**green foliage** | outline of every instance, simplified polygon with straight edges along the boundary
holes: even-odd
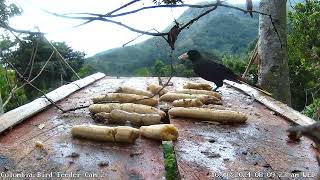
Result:
[[[306,106],[304,110],[303,111],[304,114],[318,121],[320,121],[320,98],[316,99],[310,104],[311,105]]]
[[[11,92],[12,86],[14,86],[17,82],[14,71],[10,70],[7,71],[7,74],[5,70],[1,65],[0,67],[0,87],[1,87],[0,91],[3,102],[4,103],[9,97],[9,93]],[[5,106],[4,111],[7,111],[17,107],[21,105],[21,103],[23,103],[27,101],[27,96],[26,98],[25,93],[23,87],[22,89],[19,89],[12,98],[12,100]]]
[[[228,67],[233,70],[233,72],[239,75],[243,73],[245,70],[248,62],[249,61],[245,60],[239,56],[233,55],[224,55],[222,59],[223,64],[227,66]]]
[[[146,67],[142,68],[140,68],[135,71],[135,75],[138,76],[144,77],[148,77],[152,75],[148,68]]]
[[[18,71],[31,80],[31,79],[37,75],[45,64],[47,60],[50,56],[53,51],[51,47],[42,37],[35,35],[31,35],[24,38],[22,44],[20,44],[18,48],[7,57],[10,62],[15,66]],[[61,82],[70,82],[73,75],[72,71],[64,65],[61,61],[59,56],[55,53],[39,77],[33,81],[33,84],[39,88],[47,92],[59,86],[61,86]],[[84,60],[85,53],[79,52],[73,50],[63,42],[52,42],[52,43],[69,64],[77,71],[82,67]],[[28,98],[30,100],[41,95],[39,92],[34,91],[33,87],[26,85],[25,88],[26,95]],[[32,64],[32,54],[35,54],[34,61]],[[19,79],[20,84],[24,83],[23,79]],[[32,70],[30,74],[30,70]]]
[[[82,78],[83,78],[94,73],[95,71],[96,73],[96,68],[88,64],[84,65],[79,69],[78,75]],[[75,75],[71,78],[75,80],[76,79]]]
[[[152,71],[154,76],[161,77],[170,76],[170,68],[166,65],[163,63],[164,62],[158,59],[157,61],[156,59],[154,66],[153,64]]]
[[[289,26],[290,32],[288,36],[288,52],[290,75],[292,99],[294,109],[302,110],[306,104],[310,104],[314,98],[318,98],[320,97],[318,88],[314,88],[320,85],[320,29],[319,31],[320,23],[320,1],[312,0],[307,3],[303,4],[299,2],[294,8],[288,15],[289,19]]]
[[[229,55],[224,55],[222,58],[222,63],[228,67],[236,74],[240,76],[244,73],[249,61],[249,55],[245,56]],[[255,84],[258,82],[257,66],[253,64],[250,69],[248,73],[246,78],[250,83]]]
[[[2,27],[8,23],[8,19],[14,16],[19,15],[21,14],[21,10],[14,4],[12,3],[8,4],[6,0],[0,0],[0,27]]]

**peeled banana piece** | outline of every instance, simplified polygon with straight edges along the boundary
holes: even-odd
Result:
[[[91,140],[102,141],[113,142],[117,142],[134,143],[135,141],[139,136],[139,131],[138,129],[126,126],[111,127],[94,125],[76,125],[71,129],[71,133],[73,137],[83,138]]]
[[[158,125],[142,126],[140,128],[140,134],[145,137],[148,138],[156,140],[171,141],[176,141],[178,137],[178,131],[176,127],[174,125],[170,124],[160,124],[162,125]]]

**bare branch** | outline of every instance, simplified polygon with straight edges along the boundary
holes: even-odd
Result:
[[[18,33],[27,34],[45,34],[41,32],[30,31],[26,30],[22,30],[16,29],[2,22],[0,22],[0,28],[3,28],[9,31]]]
[[[102,16],[112,16],[112,14],[128,6],[140,1],[141,0],[134,0],[130,2],[112,11]],[[74,27],[79,27],[83,25],[87,24],[95,20],[89,20],[85,22]],[[47,10],[46,12],[48,12]]]
[[[14,88],[13,86],[13,88],[8,97],[3,104],[3,108],[8,104],[14,95],[14,92],[15,94],[17,87],[17,83]]]
[[[41,90],[34,85],[29,81],[16,69],[14,65],[5,59],[3,60],[6,61],[7,64],[14,70],[15,70],[15,71],[20,78],[35,89],[36,90],[41,93],[44,97],[45,98],[54,106],[58,109],[62,111],[63,112],[65,111],[62,108],[55,104],[55,102],[45,95],[47,94]]]
[[[223,1],[216,1],[218,2],[202,5],[180,4],[159,5],[142,7],[142,8],[117,14],[106,14],[84,13],[78,13],[60,14],[49,12],[47,10],[47,12],[56,16],[65,18],[74,19],[86,20],[87,21],[74,27],[77,27],[86,24],[95,20],[107,22],[119,25],[130,30],[131,31],[136,32],[142,34],[154,36],[161,36],[163,37],[169,35],[169,32],[165,33],[152,33],[147,31],[139,30],[117,21],[111,20],[110,18],[128,15],[130,14],[137,13],[137,12],[149,9],[162,8],[179,8],[183,7],[196,8],[207,8],[211,7],[211,8],[193,19],[188,22],[183,26],[179,28],[181,30],[180,31],[189,26],[202,17],[208,14],[219,6],[233,9],[247,13],[249,12],[248,10],[234,6],[226,4],[223,4]],[[278,35],[281,46],[282,47],[281,39],[276,27],[273,19],[271,15],[262,12],[251,10],[250,11],[250,13],[255,13],[267,16],[269,16],[269,17],[277,35]],[[86,16],[68,16],[70,15],[88,15]],[[168,42],[167,38],[166,41]]]
[[[64,15],[68,16],[71,15],[85,15],[99,17],[112,18],[116,17],[123,16],[136,13],[140,11],[152,9],[159,8],[182,8],[186,7],[193,8],[207,8],[215,6],[218,4],[222,3],[220,2],[215,2],[217,3],[212,3],[204,5],[200,5],[184,4],[180,4],[164,5],[160,5],[148,6],[125,12],[117,14],[111,15],[113,14],[103,14],[105,15],[94,13],[71,13],[61,14]],[[45,11],[51,14],[56,14],[51,12]]]
[[[125,8],[126,7],[127,7],[135,3],[141,1],[139,0],[134,0],[130,2],[112,11],[104,15],[111,15],[116,12],[120,10]]]
[[[34,51],[32,55],[31,56],[31,65],[28,78],[27,77],[28,81],[31,77],[33,69],[35,59],[38,49],[39,42],[38,40]]]
[[[52,48],[54,52],[56,52],[59,57],[61,60],[66,66],[67,67],[76,75],[78,79],[82,79],[80,77],[65,59],[61,54],[56,48],[49,40],[44,37],[46,36],[42,36]]]

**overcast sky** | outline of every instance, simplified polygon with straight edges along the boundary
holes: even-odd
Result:
[[[75,28],[72,27],[79,24],[84,21],[82,21],[59,18],[44,12],[42,9],[57,13],[66,13],[87,12],[104,14],[130,1],[128,0],[58,0],[11,0],[23,10],[23,15],[11,19],[10,23],[14,28],[32,30],[35,26],[39,27],[41,31],[47,33],[46,37],[51,40],[58,41],[63,41],[76,50],[85,52],[87,56],[91,56],[102,51],[113,48],[122,46],[125,43],[136,37],[138,34],[116,25],[104,22],[93,22],[83,26]],[[148,30],[154,28],[160,31],[173,22],[174,18],[178,18],[186,9],[186,8],[165,9],[158,9],[148,10],[124,17],[116,19],[116,20],[141,30]],[[140,3],[137,3],[124,10],[135,9],[151,3],[151,0],[144,0]],[[185,3],[194,4],[204,0],[184,0]],[[245,3],[245,0],[226,0],[230,3]],[[149,36],[144,36],[133,43],[137,43],[151,37]]]

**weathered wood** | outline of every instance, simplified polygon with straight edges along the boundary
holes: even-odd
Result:
[[[72,126],[80,124],[95,124],[94,120],[89,116],[88,108],[62,114],[57,111],[52,105],[51,107],[31,117],[0,136],[0,173],[5,167],[7,173],[33,173],[40,172],[44,174],[53,173],[53,179],[62,179],[57,177],[58,172],[69,174],[73,173],[79,175],[80,179],[89,179],[87,175],[96,175],[95,179],[144,179],[148,180],[159,179],[163,179],[165,175],[165,169],[162,150],[160,142],[144,138],[138,138],[134,144],[97,142],[76,138],[72,138],[70,131]],[[124,78],[106,77],[78,91],[57,103],[67,109],[71,107],[90,104],[90,98],[110,92],[113,92],[121,86],[129,86],[141,89],[146,89],[148,83],[157,83],[157,78]],[[44,150],[35,147],[35,141],[41,141],[44,145]],[[39,124],[44,124],[43,130],[39,128]],[[75,154],[74,158],[69,155]]]
[[[179,171],[182,179],[256,179],[260,178],[265,179],[269,178],[278,179],[292,179],[291,175],[298,177],[303,179],[303,174],[309,174],[311,178],[315,178],[318,168],[317,162],[314,156],[314,150],[311,145],[311,141],[303,138],[300,143],[289,143],[286,130],[290,127],[291,123],[267,108],[262,104],[251,100],[249,96],[236,90],[235,88],[223,86],[220,90],[222,96],[223,104],[225,108],[245,113],[248,117],[247,123],[240,125],[229,125],[215,124],[184,118],[171,118],[170,123],[175,125],[179,131],[179,136],[178,140],[174,142]],[[169,88],[176,89],[180,89],[184,83],[190,81],[204,83],[211,83],[199,78],[173,78],[173,82],[174,86]]]
[[[276,100],[271,97],[266,95],[259,91],[245,84],[240,84],[229,81],[225,81],[223,82],[249,95],[254,97],[257,101],[261,103],[270,109],[276,112],[280,115],[284,117],[288,120],[294,123],[301,125],[309,125],[314,123],[316,122],[312,119],[308,117],[293,109],[287,105],[281,102]]]
[[[10,127],[11,127],[21,122],[25,119],[43,110],[52,104],[45,98],[41,97],[29,103],[12,110],[0,116],[0,133],[1,133]],[[52,91],[45,95],[53,101],[56,102],[63,99],[74,92],[90,84],[99,79],[103,78],[105,75],[102,73],[97,73],[82,79],[74,82],[67,85],[62,86]]]
[[[252,65],[256,60],[258,57],[259,59],[258,54],[258,50],[257,52],[258,48],[258,42],[257,42],[255,47],[253,51],[251,53],[250,59],[248,64],[246,68],[244,74],[243,72],[242,78],[245,78],[249,72]]]

